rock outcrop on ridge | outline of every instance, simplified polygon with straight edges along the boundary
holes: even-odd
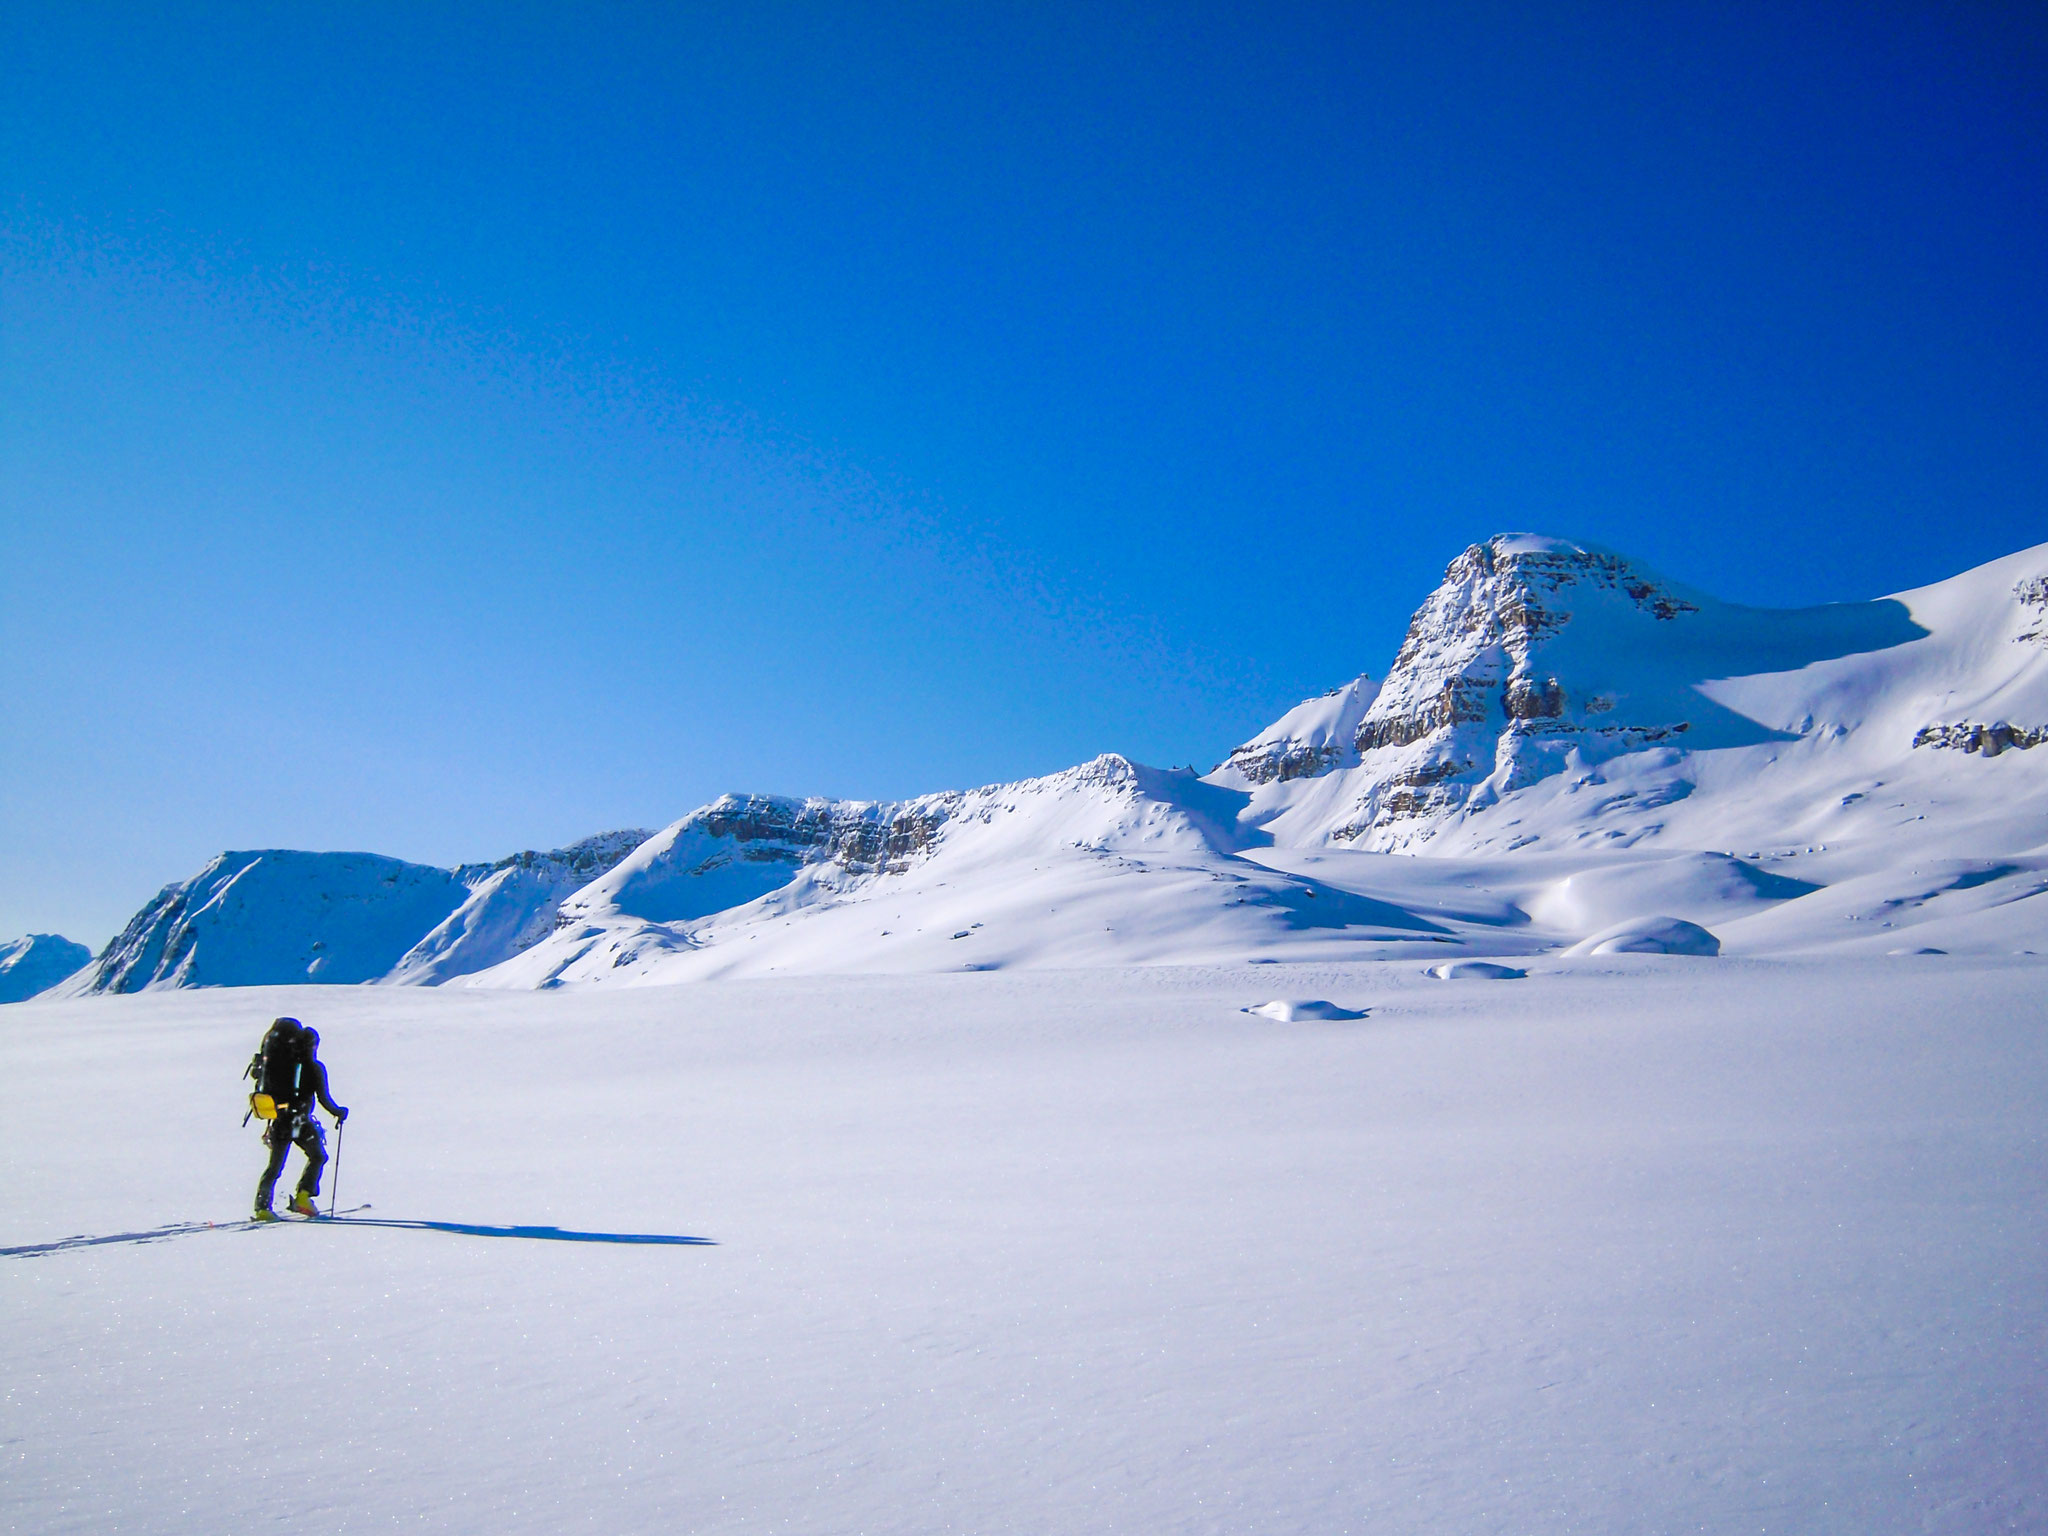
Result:
[[[613,869],[650,836],[644,829],[631,829],[600,834],[562,849],[543,852],[529,850],[491,864],[462,866],[452,872],[468,894],[459,906],[412,946],[379,979],[405,984],[435,984],[488,968],[518,954],[554,930],[560,903]]]
[[[1355,766],[1359,759],[1358,732],[1381,687],[1368,675],[1363,675],[1317,698],[1304,701],[1234,752],[1208,777],[1214,782],[1244,788],[1317,776],[1339,768]]]
[[[1348,744],[1300,778],[1253,781],[1229,760],[1211,779],[1252,788],[1254,820],[1283,844],[1411,852],[1553,847],[1599,836],[1634,842],[1682,831],[1695,848],[1842,828],[1816,812],[1870,798],[1875,784],[1924,780],[1931,747],[1990,757],[2037,744],[2048,721],[2048,673],[2039,641],[2048,549],[2023,552],[1928,588],[1874,601],[1772,611],[1724,603],[1596,546],[1528,535],[1501,535],[1462,553],[1412,619],[1404,644]],[[1240,751],[1257,759],[1280,723]]]
[[[1659,747],[1683,751],[1753,745],[1777,735],[1771,726],[1728,709],[1700,689],[1700,683],[1733,673],[1801,666],[1828,657],[1881,649],[1924,635],[1901,604],[1886,601],[1780,613],[1740,608],[1677,585],[1620,555],[1593,546],[1530,535],[1500,535],[1461,554],[1414,616],[1395,662],[1353,731],[1349,764],[1333,757],[1328,767],[1348,770],[1341,803],[1318,805],[1318,838],[1365,849],[1414,848],[1467,810],[1485,808],[1550,775]]]

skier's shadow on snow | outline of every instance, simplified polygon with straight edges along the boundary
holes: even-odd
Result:
[[[440,1221],[348,1216],[344,1215],[331,1222],[335,1226],[363,1226],[412,1230],[427,1230],[479,1237],[640,1245],[716,1246],[715,1239],[684,1235],[579,1231],[550,1226],[492,1225]]]

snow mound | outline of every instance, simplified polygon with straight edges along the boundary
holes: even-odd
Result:
[[[1443,980],[1486,979],[1520,979],[1526,977],[1527,972],[1520,968],[1479,960],[1461,960],[1438,964],[1427,969],[1426,975]]]
[[[56,935],[34,934],[0,945],[0,1004],[23,1001],[55,985],[80,970],[92,960],[91,952],[85,946]]]
[[[1648,910],[1700,923],[1743,916],[1821,889],[1818,884],[1766,871],[1746,861],[1718,852],[1698,852],[1672,856],[1629,858],[1577,871],[1535,892],[1523,905],[1536,922],[1581,935],[1608,929]]]
[[[1719,956],[1721,949],[1719,938],[1705,928],[1680,918],[1660,915],[1626,921],[1592,935],[1566,951],[1570,955],[1661,954],[1706,957]]]
[[[1357,1020],[1366,1017],[1367,1011],[1347,1009],[1327,1000],[1315,999],[1275,1000],[1242,1009],[1245,1013],[1260,1016],[1280,1022]]]

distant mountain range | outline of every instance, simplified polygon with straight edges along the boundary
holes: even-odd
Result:
[[[56,986],[60,994],[296,982],[545,986],[660,982],[783,971],[887,971],[1533,951],[1582,943],[1629,922],[1707,925],[1726,950],[1769,953],[1818,948],[2048,950],[2048,750],[2048,641],[2048,544],[1934,585],[1869,602],[1775,611],[1725,604],[1594,545],[1505,534],[1462,552],[1421,607],[1383,680],[1362,676],[1290,711],[1203,776],[1149,769],[1112,755],[1042,779],[882,803],[728,794],[658,832],[609,832],[564,849],[445,871],[365,854],[232,852],[158,895],[101,954]]]

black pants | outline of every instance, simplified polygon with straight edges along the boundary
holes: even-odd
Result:
[[[292,1146],[297,1145],[305,1154],[307,1163],[298,1185],[299,1190],[311,1196],[318,1196],[323,1169],[328,1160],[323,1127],[309,1109],[295,1113],[284,1109],[264,1134],[270,1149],[269,1159],[256,1194],[256,1209],[263,1210],[271,1207],[276,1185]]]

